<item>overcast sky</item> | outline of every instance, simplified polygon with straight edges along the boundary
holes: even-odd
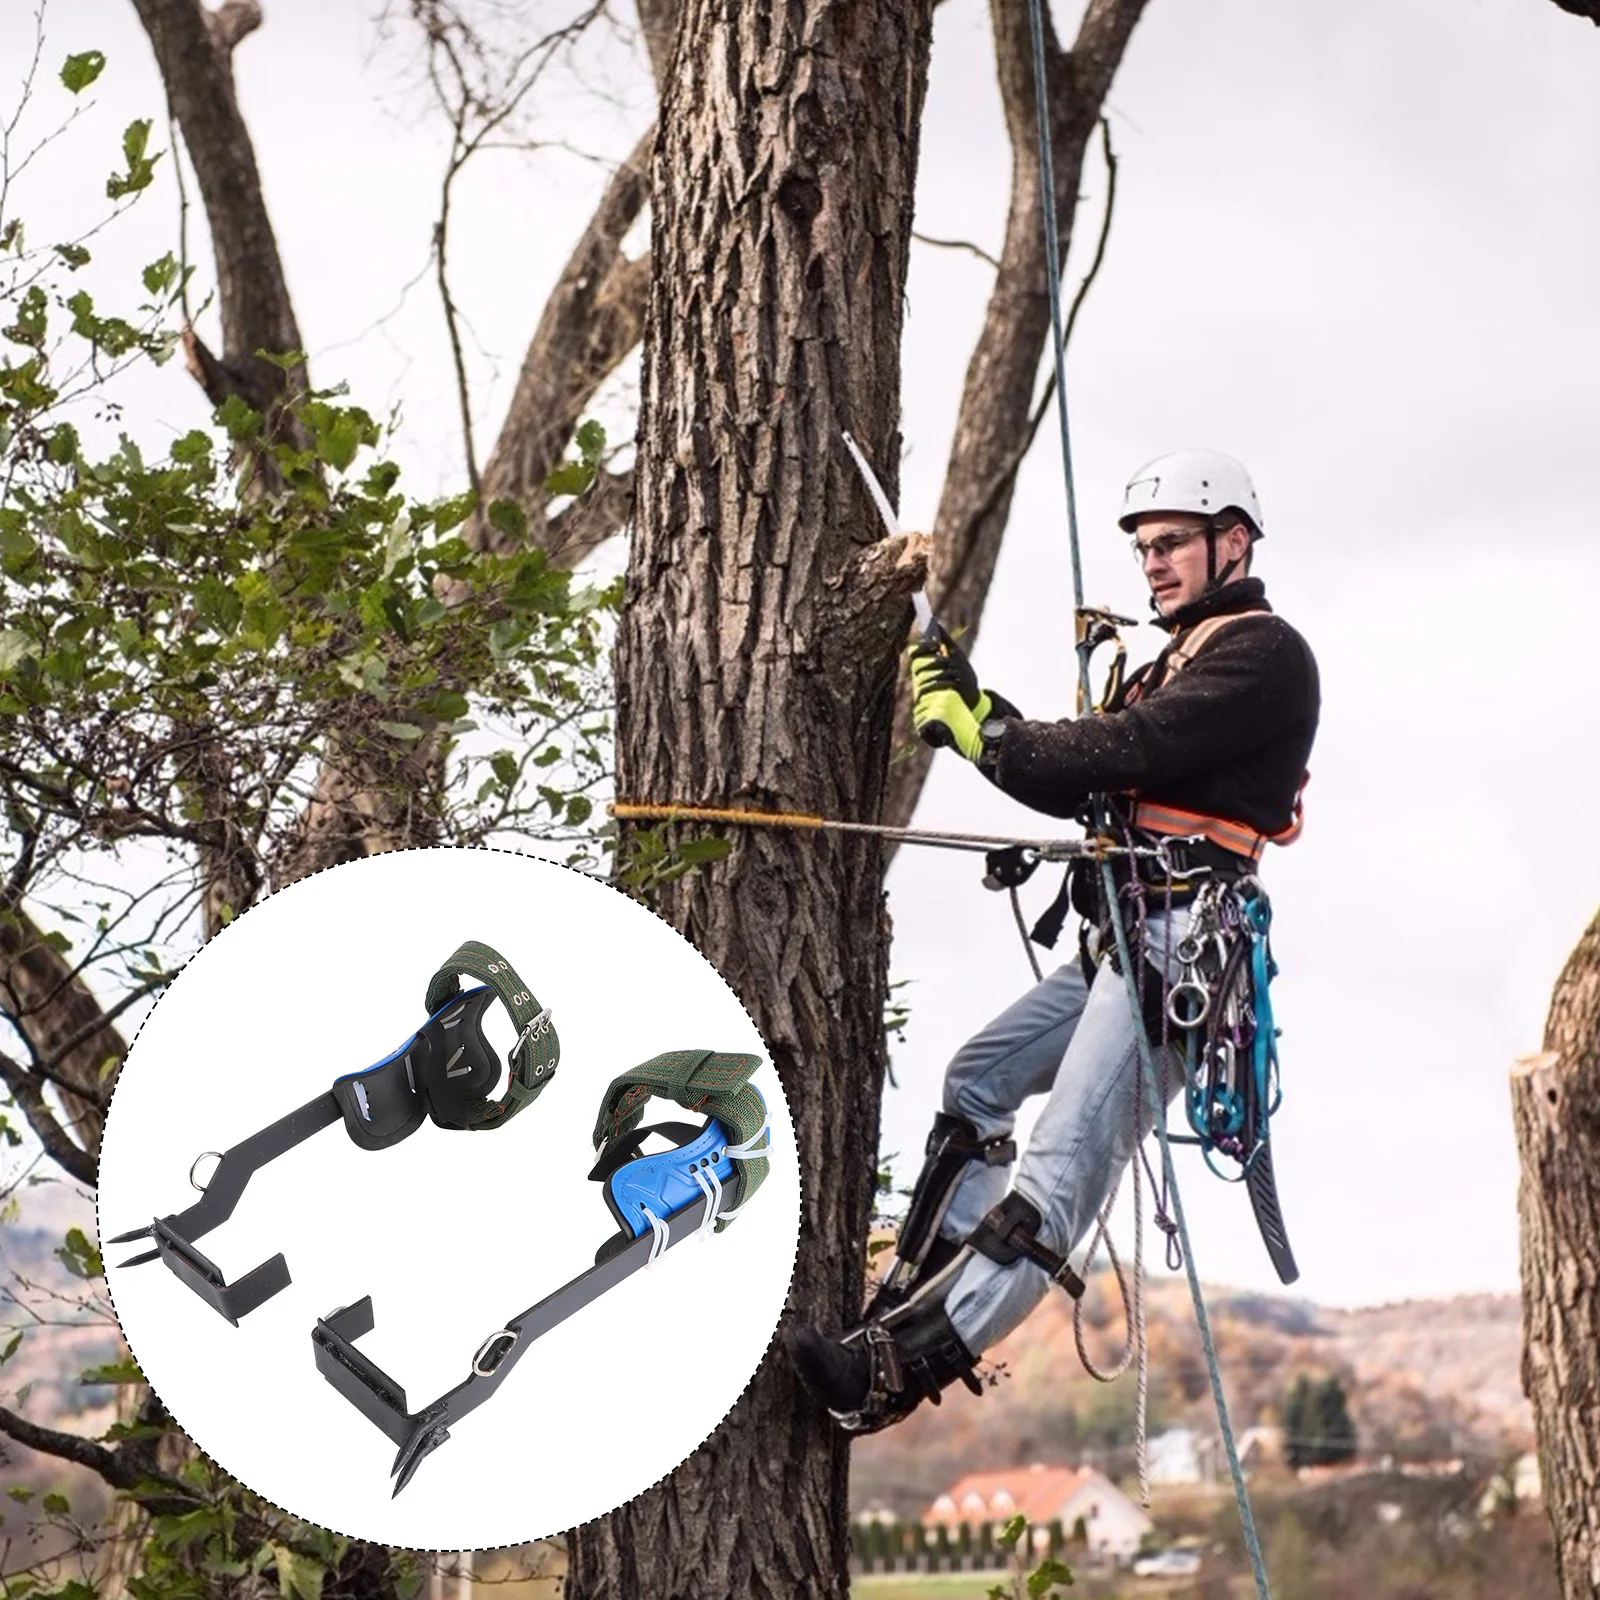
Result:
[[[1271,856],[1286,1094],[1274,1133],[1287,1220],[1311,1298],[1345,1304],[1516,1284],[1515,1160],[1505,1075],[1516,1054],[1537,1047],[1551,982],[1600,897],[1600,873],[1582,829],[1599,777],[1589,648],[1600,568],[1596,438],[1600,398],[1600,32],[1540,0],[1393,0],[1356,6],[1152,0],[1109,99],[1121,176],[1109,257],[1074,339],[1068,383],[1089,598],[1142,615],[1142,583],[1112,525],[1123,480],[1151,455],[1197,445],[1231,450],[1253,471],[1269,535],[1256,569],[1320,659],[1325,701],[1303,841]],[[369,408],[403,407],[402,451],[419,490],[459,487],[459,437],[442,323],[423,269],[446,133],[418,85],[408,36],[381,43],[366,6],[266,0],[267,26],[239,49],[236,70],[316,379],[345,380]],[[637,59],[616,39],[537,108],[536,132],[582,149],[492,156],[467,176],[456,212],[456,292],[470,316],[480,451],[493,435],[539,306],[592,202],[600,157],[628,149],[650,113]],[[975,861],[906,851],[891,872],[895,975],[911,979],[912,1021],[886,1108],[885,1143],[912,1172],[948,1053],[1029,981],[1006,902],[982,890]],[[1070,590],[1059,454],[1047,428],[1027,463],[976,655],[980,672],[1035,716],[1065,715],[1071,705]],[[998,248],[1009,179],[984,6],[953,0],[939,8],[920,175],[918,229]],[[62,236],[95,202],[129,118],[163,113],[161,89],[131,6],[111,0],[55,0],[39,126],[65,99],[52,74],[66,50],[99,47],[111,58],[91,111],[38,165],[20,199],[34,238]],[[903,522],[930,520],[989,269],[971,255],[915,246],[908,298]],[[1213,1281],[1274,1286],[1242,1192],[1221,1186],[1186,1152],[1180,1166],[1202,1274]],[[922,822],[1036,834],[1040,822],[946,754],[924,794]],[[174,366],[127,386],[128,424],[155,445],[205,418],[199,390]],[[163,188],[107,236],[94,272],[150,260],[172,245],[176,201]],[[0,103],[11,104],[30,19],[17,4],[0,10]],[[1087,243],[1105,183],[1092,157],[1085,178]]]

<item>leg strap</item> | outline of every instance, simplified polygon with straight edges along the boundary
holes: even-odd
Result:
[[[1016,1141],[1004,1135],[982,1140],[971,1121],[942,1112],[936,1115],[925,1149],[925,1163],[915,1187],[895,1253],[913,1271],[919,1266],[939,1228],[958,1182],[969,1164],[975,1161],[990,1166],[1007,1166],[1016,1159]]]
[[[1042,1220],[1038,1207],[1014,1189],[983,1218],[967,1242],[974,1251],[1002,1265],[1010,1265],[1023,1258],[1043,1268],[1051,1280],[1076,1299],[1082,1297],[1085,1285],[1071,1267],[1067,1258],[1052,1251],[1040,1241],[1038,1235]]]

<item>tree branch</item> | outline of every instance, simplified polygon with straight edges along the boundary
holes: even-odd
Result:
[[[971,241],[941,239],[913,230],[911,236],[913,240],[934,247],[964,251],[973,255],[993,268],[998,269],[1001,263],[992,255]]]
[[[263,20],[256,0],[232,0],[213,13],[198,0],[132,0],[151,42],[173,115],[181,129],[208,216],[216,266],[223,341],[221,357],[213,355],[191,328],[186,336],[191,368],[214,405],[236,392],[271,421],[281,413],[284,398],[308,385],[303,364],[287,373],[255,354],[259,349],[281,354],[301,349],[301,337],[263,195],[254,149],[237,101],[232,71],[231,50]]]
[[[526,509],[533,542],[549,549],[544,482],[559,463],[585,406],[600,383],[637,342],[643,323],[649,261],[634,263],[621,255],[622,241],[648,200],[650,156],[656,134],[651,130],[612,177],[589,224],[547,300],[524,359],[501,432],[484,471],[484,501],[508,497]],[[477,535],[491,548],[504,543],[504,537],[480,521]]]
[[[40,1081],[6,1053],[0,1051],[0,1079],[12,1095],[47,1154],[74,1178],[92,1188],[97,1183],[97,1161],[91,1153],[73,1141],[51,1110],[44,1096]]]
[[[932,538],[929,595],[942,620],[970,648],[975,639],[1009,515],[1017,470],[1044,414],[1051,390],[1036,404],[1033,394],[1040,360],[1049,348],[1050,318],[1041,210],[1042,182],[1039,166],[1028,9],[1007,0],[990,0],[997,69],[1012,152],[1012,191],[1004,242],[982,329],[970,360]],[[1062,52],[1047,21],[1046,46],[1057,209],[1063,259],[1070,245],[1085,155],[1104,101],[1146,0],[1090,0],[1071,52]],[[910,819],[928,769],[930,752],[911,738],[908,696],[903,682],[896,706],[895,749],[912,751],[892,768],[882,819],[901,826]],[[1073,307],[1073,320],[1104,255],[1110,197],[1098,251]]]
[[[0,917],[0,992],[6,996],[7,1011],[35,1057],[50,1063],[53,1081],[73,1087],[64,1091],[68,1113],[91,1162],[89,1182],[94,1182],[92,1163],[97,1156],[103,1123],[102,1103],[115,1075],[101,1073],[107,1059],[121,1060],[127,1046],[92,992],[31,919],[17,896],[0,904],[6,915]]]

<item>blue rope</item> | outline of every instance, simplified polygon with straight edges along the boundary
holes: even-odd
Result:
[[[1166,1124],[1165,1106],[1147,1033],[1118,895],[1109,863],[1102,863],[1102,875],[1133,1018],[1141,1066],[1155,1115],[1164,1170],[1186,1266],[1186,1272],[1259,1600],[1271,1600],[1268,1580],[1231,1424],[1218,1362],[1178,1189]],[[1048,284],[1052,322],[1054,359],[1075,609],[1085,604],[1067,402],[1058,234],[1041,0],[1029,0]],[[1093,705],[1087,652],[1081,643],[1077,650],[1080,705],[1085,710]]]

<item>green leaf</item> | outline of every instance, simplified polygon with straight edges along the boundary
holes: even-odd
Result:
[[[153,179],[155,164],[159,157],[146,155],[151,127],[150,119],[137,119],[124,130],[123,147],[128,169],[126,173],[114,174],[107,180],[106,191],[108,198],[115,200],[139,192],[148,187]]]
[[[562,464],[553,470],[546,479],[544,485],[546,492],[552,496],[577,495],[587,489],[594,480],[596,469],[592,462],[569,462]]]
[[[1029,1600],[1041,1600],[1056,1585],[1073,1586],[1074,1579],[1070,1568],[1055,1558],[1047,1558],[1028,1576],[1026,1585]]]
[[[997,1537],[997,1543],[1008,1549],[1013,1549],[1025,1531],[1027,1526],[1026,1517],[1019,1512],[1008,1520]]]
[[[304,351],[294,350],[278,353],[272,352],[265,349],[258,349],[255,353],[257,357],[266,361],[285,373],[289,373],[306,362],[306,355]]]
[[[31,1488],[20,1486],[13,1486],[6,1491],[10,1498],[18,1503],[27,1504],[32,1500],[35,1491]]]
[[[281,1594],[288,1600],[320,1600],[325,1569],[311,1557],[302,1555],[285,1546],[274,1542],[271,1547],[278,1571]]]
[[[193,465],[210,459],[213,447],[211,436],[198,428],[187,432],[172,444],[170,455],[173,461],[186,465]]]
[[[573,795],[567,799],[565,823],[572,826],[579,826],[588,820],[593,810],[593,803],[587,796]]]
[[[501,498],[491,502],[488,511],[488,519],[492,527],[516,541],[520,542],[526,538],[528,530],[526,513],[521,505],[512,500]]]
[[[27,635],[15,629],[0,630],[0,676],[16,670],[23,660],[39,656],[39,645]]]
[[[51,1515],[66,1515],[70,1510],[70,1503],[66,1497],[58,1492],[47,1492],[41,1502],[44,1512]]]
[[[67,1232],[63,1245],[55,1251],[57,1258],[76,1276],[87,1279],[104,1275],[104,1263],[100,1252],[79,1227],[72,1227]]]
[[[414,723],[381,721],[377,723],[379,729],[393,738],[408,742],[413,742],[423,737],[424,729]]]
[[[228,396],[222,405],[214,413],[215,421],[226,430],[230,439],[237,443],[254,436],[260,427],[261,417],[239,394],[233,393]]]
[[[495,777],[504,789],[509,790],[516,783],[519,772],[518,761],[510,750],[499,750],[491,757],[490,764]]]
[[[727,856],[732,848],[732,840],[725,837],[708,836],[684,842],[675,853],[681,861],[696,865],[710,862]]]
[[[2,1366],[12,1358],[22,1343],[24,1335],[23,1331],[18,1331],[10,1340],[0,1352],[0,1366]]]
[[[74,243],[57,244],[52,248],[70,270],[77,270],[88,263],[92,257],[90,251],[82,245]]]
[[[203,626],[222,636],[232,635],[238,627],[244,613],[244,602],[234,587],[215,574],[208,573],[195,584],[193,592],[193,604],[196,617]]]
[[[106,57],[97,49],[69,55],[61,68],[60,80],[70,93],[77,95],[94,83],[102,73],[106,64]]]
[[[144,1376],[136,1362],[129,1356],[119,1360],[86,1369],[79,1375],[79,1383],[88,1385],[109,1384],[131,1384],[144,1382]]]
[[[80,442],[76,428],[70,423],[61,423],[49,435],[47,453],[50,460],[57,465],[68,465],[79,458]]]
[[[601,424],[591,419],[580,425],[575,434],[575,441],[585,461],[593,464],[605,449],[606,441],[605,431]]]
[[[447,532],[461,523],[470,515],[476,503],[476,497],[470,492],[439,502],[433,509],[434,527],[441,533]]]
[[[48,324],[47,301],[43,289],[36,284],[28,289],[19,302],[15,322],[1,330],[6,338],[14,343],[35,348],[43,346]]]
[[[142,272],[142,280],[147,291],[154,295],[169,291],[179,279],[181,269],[179,263],[170,251],[156,261],[145,266]]]

